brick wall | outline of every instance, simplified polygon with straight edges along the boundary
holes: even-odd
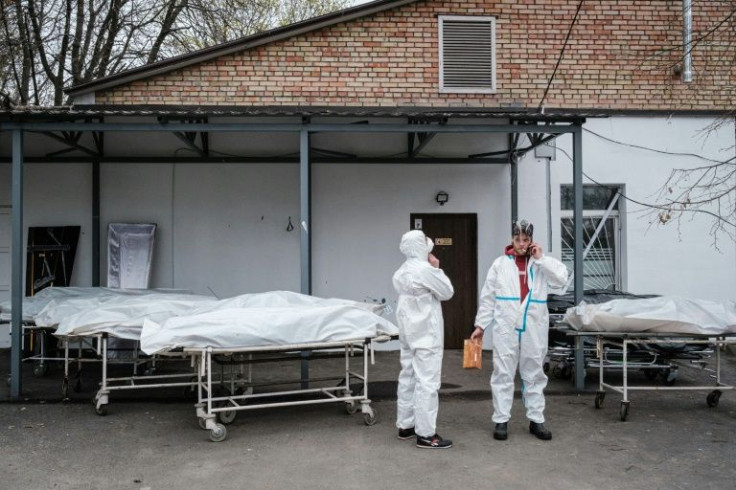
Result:
[[[96,93],[96,103],[123,104],[393,106],[476,107],[538,106],[552,73],[579,0],[537,0],[433,1],[429,0],[317,31]],[[686,84],[672,71],[682,54],[682,2],[678,0],[598,0],[584,3],[563,59],[544,103],[547,108],[666,110],[717,110],[736,107],[736,45],[721,41],[699,44],[693,51],[694,83]],[[488,15],[496,17],[497,93],[493,94],[439,94],[438,57],[438,15]],[[734,7],[734,1],[693,0],[693,40],[723,20]]]

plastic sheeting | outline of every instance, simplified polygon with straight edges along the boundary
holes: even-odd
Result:
[[[52,303],[39,315],[58,325],[54,334],[58,336],[79,336],[106,333],[118,339],[138,340],[145,319],[162,322],[173,316],[188,313],[193,309],[204,304],[210,304],[216,301],[213,297],[188,294],[172,294],[150,293],[134,296],[120,296],[106,299],[100,304],[95,305],[100,299],[84,299],[71,300],[58,306]]]
[[[213,305],[206,305],[195,313],[170,318],[162,323],[146,319],[141,335],[141,349],[148,354],[180,348],[211,348],[225,349],[355,340],[375,337],[379,335],[398,335],[398,327],[375,313],[382,310],[382,306],[339,299],[326,299],[280,291],[251,295],[245,295],[220,301]]]
[[[644,299],[618,299],[599,304],[587,304],[583,302],[578,306],[568,309],[563,320],[576,330],[599,332],[638,333],[660,333],[714,335],[736,333],[736,303],[732,302],[720,303],[712,301],[674,296],[664,296]]]
[[[135,295],[146,294],[154,291],[162,293],[187,293],[187,290],[167,289],[158,289],[154,290],[138,289],[123,289],[99,287],[50,287],[40,291],[33,296],[23,298],[23,321],[28,322],[35,322],[38,315],[50,302],[55,301],[58,303],[74,298],[106,298],[123,295]],[[10,300],[0,302],[0,320],[5,321],[9,321],[11,317],[12,308]]]
[[[107,286],[115,288],[148,288],[153,253],[154,239],[156,224],[141,224],[111,223],[108,228],[108,269]]]

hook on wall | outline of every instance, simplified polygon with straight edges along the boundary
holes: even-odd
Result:
[[[286,228],[286,231],[289,232],[293,231],[294,227],[293,222],[292,224],[291,216],[289,216],[288,220],[288,224]]]

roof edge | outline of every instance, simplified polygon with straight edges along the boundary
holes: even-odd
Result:
[[[223,56],[285,39],[360,18],[414,3],[422,0],[378,0],[365,4],[348,8],[248,36],[232,41],[137,67],[118,73],[64,89],[65,93],[72,97],[77,97],[88,93],[106,89],[121,85],[145,78],[158,75]]]

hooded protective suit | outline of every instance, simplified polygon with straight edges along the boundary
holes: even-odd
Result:
[[[441,269],[433,267],[427,260],[433,243],[418,229],[403,234],[399,250],[408,258],[393,276],[393,285],[399,295],[396,314],[399,331],[401,369],[398,382],[397,401],[397,427],[402,430],[414,427],[417,435],[429,438],[435,434],[444,340],[444,325],[440,301],[449,300],[454,293],[451,282]]]
[[[481,293],[479,309],[474,323],[485,330],[490,324],[492,328],[493,358],[494,367],[491,379],[494,412],[493,420],[496,424],[509,421],[513,398],[515,373],[518,364],[522,385],[522,399],[526,408],[527,419],[537,423],[543,423],[545,402],[543,392],[548,380],[542,368],[547,351],[549,318],[547,304],[548,287],[564,287],[568,277],[567,268],[554,257],[543,256],[539,259],[529,257],[526,269],[529,291],[522,303],[520,296],[519,272],[513,255],[504,255],[495,260],[489,271]]]

